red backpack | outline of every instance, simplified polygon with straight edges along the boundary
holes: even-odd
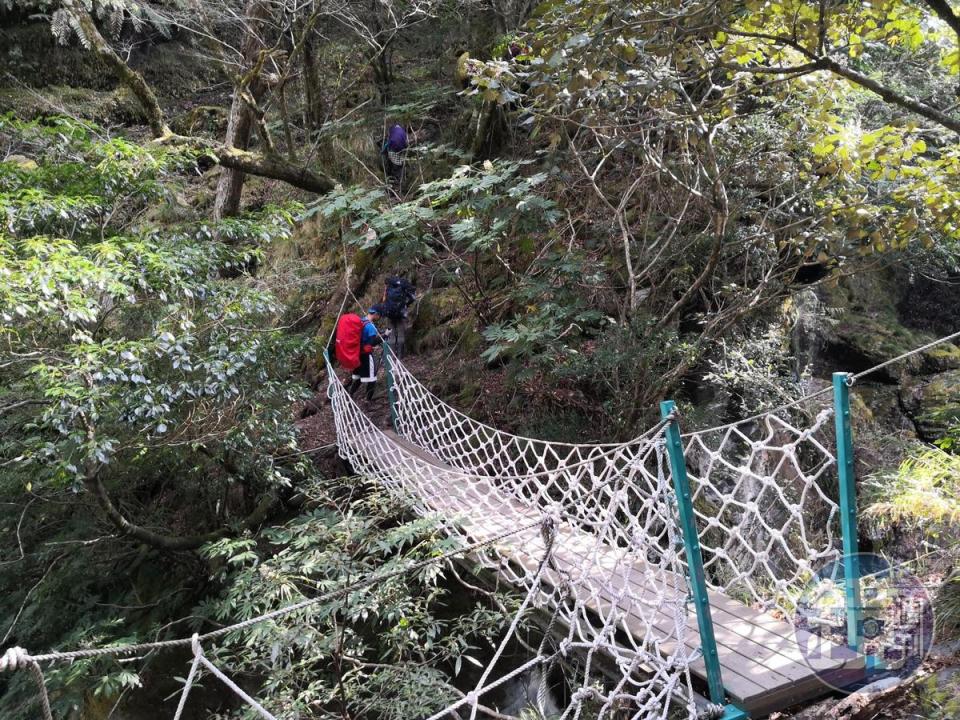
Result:
[[[350,370],[356,369],[360,364],[361,339],[364,322],[357,314],[347,313],[340,316],[337,323],[335,337],[335,353],[338,363],[344,368]]]

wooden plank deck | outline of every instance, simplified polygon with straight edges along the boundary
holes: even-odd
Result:
[[[730,699],[756,718],[829,693],[832,689],[820,678],[826,674],[834,685],[844,685],[863,676],[863,658],[846,648],[828,644],[796,630],[793,626],[717,592],[709,593],[724,685]],[[632,596],[655,598],[659,592],[670,598],[684,598],[688,590],[684,577],[667,576],[661,589],[643,587],[639,580],[647,576],[641,562],[626,562],[623,549],[602,545],[598,549],[593,538],[563,523],[554,547],[553,562],[556,570],[587,581],[589,591],[578,582],[579,599],[596,614],[605,615],[617,601],[613,588],[629,585]],[[446,490],[423,499],[431,510],[446,517],[456,517],[459,527],[475,541],[481,541],[530,522],[531,509],[500,492],[492,483],[466,477],[391,431],[385,432],[398,446],[439,472]],[[528,570],[536,570],[546,548],[537,528],[499,541],[497,551]],[[674,619],[661,607],[651,624],[667,638],[674,636]],[[640,638],[651,622],[632,611],[622,624]],[[692,651],[700,646],[696,617],[688,608],[688,624],[685,645]],[[691,664],[691,674],[705,686],[706,669],[702,658]],[[817,643],[820,659],[813,659],[814,653],[801,651],[801,643]],[[561,577],[551,569],[542,576],[546,583],[559,584]],[[667,655],[676,648],[667,641],[660,647]]]

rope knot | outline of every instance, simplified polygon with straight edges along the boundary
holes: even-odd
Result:
[[[588,687],[582,687],[575,691],[570,699],[575,703],[581,703],[586,700],[590,700],[599,699],[599,693],[592,687],[586,686]]]
[[[560,519],[560,512],[558,507],[553,505],[544,513],[541,525],[541,535],[547,548],[551,547],[556,537]]]
[[[0,673],[11,669],[11,671],[23,668],[31,661],[31,657],[24,648],[17,646],[8,649],[0,658]]]
[[[679,409],[675,405],[668,414],[661,420],[662,428],[660,429],[664,430],[671,424],[679,421],[681,416]],[[663,436],[662,431],[659,437]]]
[[[198,633],[194,633],[191,637],[191,649],[195,657],[203,654],[202,647],[200,643]]]

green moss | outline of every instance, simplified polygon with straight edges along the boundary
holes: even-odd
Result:
[[[931,371],[938,372],[960,369],[960,348],[951,343],[939,346],[926,351],[923,356]]]
[[[443,349],[449,350],[456,346],[458,353],[465,356],[475,356],[479,351],[483,340],[476,326],[476,319],[463,305],[462,296],[453,288],[443,288],[426,293],[418,304],[414,314],[409,336],[411,347],[415,352],[422,353]]]
[[[20,119],[29,120],[48,115],[65,113],[102,124],[117,123],[131,124],[144,122],[144,116],[139,104],[125,88],[104,91],[58,85],[37,90],[21,87],[0,89],[0,113],[11,112]]]
[[[850,397],[851,410],[854,421],[858,424],[863,423],[871,423],[875,422],[875,418],[873,410],[865,399],[858,394],[854,393]]]
[[[222,107],[207,105],[199,105],[175,117],[170,125],[176,133],[191,135],[201,133],[216,136],[220,136],[226,131],[228,111]]]
[[[925,382],[918,383],[910,387],[913,416],[918,432],[924,439],[933,440],[942,437],[948,428],[960,424],[960,370],[951,370],[933,376]]]
[[[844,314],[832,331],[836,338],[859,354],[871,361],[880,362],[908,351],[920,344],[915,333],[901,325],[895,316],[887,314],[871,315],[850,311]]]

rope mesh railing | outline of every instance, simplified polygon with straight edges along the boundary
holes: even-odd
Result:
[[[438,517],[448,532],[471,541],[501,527],[512,527],[539,516],[553,518],[550,539],[537,531],[512,536],[510,542],[477,559],[482,567],[500,576],[525,593],[521,609],[536,607],[552,613],[565,629],[558,637],[556,652],[542,655],[544,664],[577,649],[585,659],[579,670],[580,684],[562,718],[579,718],[588,700],[608,709],[625,704],[637,709],[634,718],[667,718],[671,704],[679,704],[688,717],[696,717],[689,667],[700,651],[694,638],[688,637],[682,544],[674,512],[661,426],[627,449],[617,445],[585,452],[533,454],[540,448],[512,435],[506,443],[526,454],[526,459],[500,464],[494,477],[489,466],[477,469],[464,457],[481,447],[464,436],[441,432],[442,415],[432,415],[440,442],[424,443],[427,456],[417,449],[427,425],[413,422],[420,432],[400,433],[400,440],[384,433],[358,408],[330,369],[329,394],[333,408],[340,452],[359,474],[377,480],[421,513]],[[445,717],[457,707],[469,706],[474,718],[481,696],[505,680],[487,681],[498,659],[496,655],[473,692],[429,720]],[[600,689],[600,656],[619,670],[620,681],[607,691]],[[400,391],[398,395],[398,428],[402,428],[412,406]],[[516,632],[518,613],[497,651]]]
[[[711,588],[765,610],[776,610],[783,616],[791,615],[793,602],[815,571],[841,556],[838,528],[839,508],[836,498],[836,457],[829,447],[833,445],[831,425],[834,410],[824,407],[813,421],[795,424],[777,414],[768,414],[752,423],[687,435],[685,453],[706,576]]]
[[[685,435],[685,452],[708,586],[766,610],[776,609],[787,616],[794,598],[818,565],[840,557],[837,531],[838,504],[826,490],[836,479],[832,437],[827,438],[832,411],[828,408],[818,413],[812,423],[798,422],[795,428],[783,409],[758,416],[749,421]],[[489,477],[535,503],[558,497],[581,499],[572,520],[582,531],[599,532],[610,545],[629,546],[634,528],[631,518],[651,494],[650,472],[637,471],[649,464],[650,443],[643,437],[617,445],[555,443],[504,433],[475,420],[438,399],[396,358],[390,357],[397,433],[457,468]],[[613,509],[606,503],[619,486],[626,495]],[[612,514],[616,523],[604,522]]]
[[[456,469],[490,479],[517,497],[542,506],[564,497],[571,509],[571,520],[580,530],[595,532],[602,526],[606,528],[605,540],[615,546],[627,546],[633,541],[630,517],[644,506],[655,486],[655,474],[650,469],[654,444],[650,439],[662,431],[663,423],[632,441],[621,444],[578,444],[544,441],[503,432],[471,418],[437,398],[395,357],[390,357],[397,433]],[[612,524],[605,522],[610,509],[608,504],[618,488],[627,494],[615,503],[621,522]]]

